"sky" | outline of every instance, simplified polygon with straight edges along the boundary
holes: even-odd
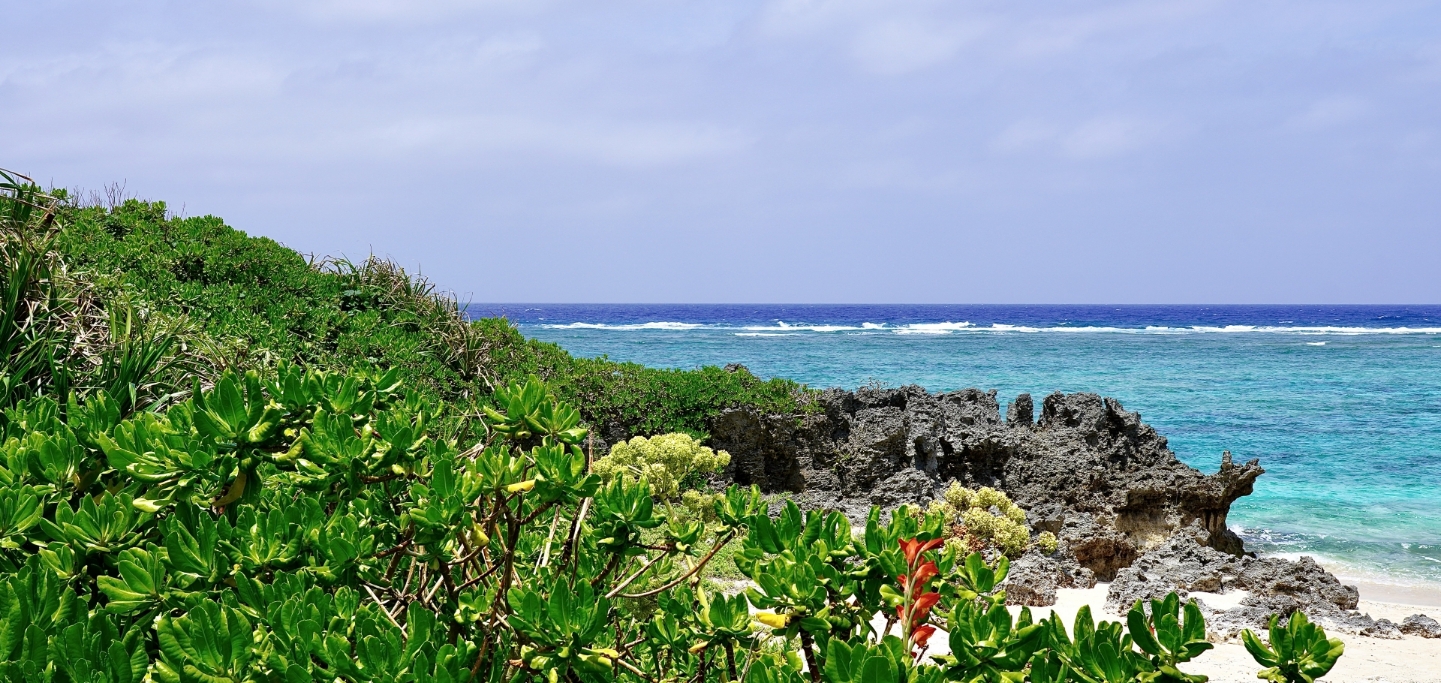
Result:
[[[0,30],[0,164],[51,185],[94,191],[116,182],[140,198],[163,200],[179,216],[218,215],[232,226],[315,255],[388,256],[474,302],[1441,303],[1441,2],[1292,0],[1001,1],[713,0],[266,0],[219,2],[55,2],[8,3]]]

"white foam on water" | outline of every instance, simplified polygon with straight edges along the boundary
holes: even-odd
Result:
[[[1042,331],[1042,329],[1036,327],[1012,325],[996,323],[986,328],[979,328],[977,329],[999,332],[1010,332],[1033,333]]]
[[[777,321],[776,325],[770,326],[746,326],[739,329],[754,331],[785,330],[820,332],[828,332],[851,331],[864,329],[861,327],[846,325],[819,325],[797,324],[789,324],[782,321]]]
[[[779,337],[800,336],[800,333],[780,333],[758,332],[738,332],[733,335],[739,337]]]
[[[941,323],[911,323],[895,329],[895,333],[900,334],[950,334],[955,332],[969,329],[974,326],[969,322],[943,322]]]
[[[1423,334],[1432,335],[1441,334],[1441,327],[1372,327],[1350,326],[1272,326],[1231,325],[1222,327],[1208,326],[1193,326],[1187,329],[1195,332],[1210,333],[1270,333],[1320,335],[1413,334]]]
[[[642,330],[668,330],[679,331],[690,330],[704,327],[702,324],[664,321],[635,324],[620,324],[612,325],[608,324],[577,322],[566,324],[555,324],[541,325],[548,329],[588,329],[625,331]]]
[[[720,324],[707,324],[670,321],[656,321],[644,323],[614,324],[579,322],[539,325],[547,329],[584,329],[621,331],[654,330],[684,331],[700,329],[741,330],[752,332],[780,331],[825,333],[867,331],[886,331],[903,335],[940,335],[958,333],[1094,333],[1160,335],[1216,334],[1290,334],[1310,336],[1407,335],[1441,335],[1441,327],[1286,326],[1233,325],[1219,326],[1200,325],[1185,327],[1151,326],[1136,328],[1105,326],[1079,326],[1059,325],[1042,327],[1003,323],[980,326],[968,321],[957,322],[911,323],[900,325],[885,323],[864,322],[859,325],[843,324],[796,324],[779,321],[772,325],[748,325],[737,327]],[[1326,345],[1322,342],[1306,342],[1313,346]]]
[[[1305,345],[1310,346],[1324,346],[1328,343],[1324,341],[1318,342],[1306,342]]]

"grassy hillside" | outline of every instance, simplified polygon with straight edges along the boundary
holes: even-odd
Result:
[[[399,368],[408,388],[453,406],[455,417],[470,414],[498,388],[534,373],[549,383],[561,398],[578,406],[587,423],[617,426],[636,434],[682,431],[703,434],[707,418],[725,407],[748,404],[773,413],[805,410],[809,393],[796,383],[780,379],[763,381],[743,371],[731,373],[716,367],[687,370],[656,369],[604,359],[574,358],[558,346],[524,338],[503,318],[464,322],[453,297],[442,294],[430,283],[378,258],[360,262],[308,258],[269,239],[249,236],[214,217],[168,218],[164,203],[130,199],[112,208],[68,206],[58,216],[62,229],[54,246],[73,270],[92,281],[104,300],[126,299],[173,320],[184,320],[186,349],[204,358],[207,366],[217,370],[272,367],[282,359],[317,368],[342,369],[364,365]]]

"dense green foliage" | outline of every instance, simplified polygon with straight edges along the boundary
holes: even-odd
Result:
[[[773,511],[758,490],[733,487],[707,498],[704,516],[663,504],[683,471],[716,467],[721,457],[680,433],[632,443],[611,463],[638,475],[602,477],[591,462],[583,419],[611,418],[627,406],[665,408],[650,424],[702,425],[706,411],[729,401],[797,401],[795,386],[722,371],[666,372],[570,358],[555,348],[523,341],[503,322],[466,323],[448,301],[379,262],[320,271],[263,241],[247,240],[210,219],[170,222],[153,203],[70,211],[113,239],[59,230],[56,204],[27,184],[0,174],[0,292],[0,379],[0,682],[93,681],[187,683],[444,681],[859,683],[966,681],[1102,682],[1203,681],[1176,668],[1209,648],[1199,610],[1172,597],[1132,608],[1125,624],[1094,621],[1084,609],[1071,627],[1005,609],[1006,556],[993,563],[946,539],[956,511],[871,510],[862,531],[837,512],[803,511],[790,502]],[[1279,680],[1321,675],[1341,652],[1313,625],[1293,619],[1287,631],[1272,625],[1270,647],[1249,633],[1246,644]],[[700,576],[726,548],[748,587],[732,596],[707,589]],[[585,399],[587,391],[625,393],[590,405],[565,402],[558,387]],[[950,654],[924,656],[939,627],[945,629]],[[509,346],[445,347],[491,334]],[[539,366],[552,378],[495,383]],[[655,496],[647,471],[659,464],[666,496]],[[371,300],[366,285],[390,282]]]
[[[502,318],[467,322],[456,300],[386,261],[372,258],[360,263],[309,259],[268,239],[250,237],[213,217],[167,218],[165,203],[129,199],[111,208],[60,206],[58,220],[64,226],[53,246],[73,271],[86,273],[105,299],[127,296],[160,313],[188,322],[188,345],[216,368],[265,369],[282,360],[336,371],[367,364],[397,369],[411,390],[454,406],[458,415],[475,414],[475,403],[486,403],[494,389],[533,374],[546,380],[559,397],[579,407],[586,422],[640,435],[680,431],[700,436],[706,432],[707,419],[725,407],[750,404],[765,412],[795,413],[806,408],[810,397],[806,389],[783,378],[763,381],[746,372],[710,367],[689,370],[657,369],[599,358],[575,358],[553,344],[526,339]]]

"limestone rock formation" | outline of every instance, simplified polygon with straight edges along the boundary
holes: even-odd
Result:
[[[1285,617],[1299,609],[1328,630],[1385,638],[1398,638],[1404,631],[1386,619],[1377,620],[1356,610],[1359,596],[1356,587],[1345,585],[1306,556],[1294,561],[1278,558],[1237,557],[1200,544],[1207,534],[1200,527],[1192,527],[1172,536],[1162,545],[1140,556],[1133,565],[1120,571],[1108,590],[1107,608],[1122,613],[1138,600],[1157,599],[1174,590],[1184,598],[1193,593],[1214,593],[1245,592],[1238,606],[1222,609],[1207,605],[1208,596],[1199,597],[1212,635],[1223,639],[1237,636],[1242,629],[1264,630],[1272,613]]]
[[[819,398],[823,413],[804,415],[762,415],[744,407],[724,412],[710,423],[710,446],[730,452],[733,461],[723,479],[758,486],[769,492],[790,492],[805,505],[842,510],[859,519],[872,504],[892,507],[902,502],[923,503],[936,496],[952,481],[1001,489],[1034,517],[1033,528],[1055,532],[1076,562],[1102,580],[1109,580],[1146,550],[1158,546],[1178,530],[1197,523],[1206,533],[1206,546],[1239,555],[1243,545],[1224,523],[1232,501],[1249,493],[1262,468],[1254,461],[1236,466],[1227,456],[1217,474],[1206,475],[1178,461],[1165,439],[1115,400],[1088,393],[1053,394],[1043,399],[1038,420],[1030,395],[1012,401],[1003,420],[995,393],[971,389],[935,395],[911,385],[898,389],[827,390]]]
[[[1427,638],[1441,638],[1441,623],[1423,614],[1415,614],[1405,618],[1399,628],[1402,633],[1410,635],[1415,635]]]
[[[1003,586],[1007,594],[1007,603],[1012,605],[1047,606],[1055,604],[1057,597],[1056,589],[1067,588],[1092,589],[1096,584],[1094,573],[1078,564],[1063,547],[1048,555],[1033,548],[1010,564],[1010,569]]]
[[[1356,612],[1357,593],[1307,558],[1296,561],[1246,556],[1241,540],[1225,526],[1231,503],[1250,492],[1263,470],[1255,460],[1239,465],[1224,453],[1217,473],[1206,475],[1180,462],[1157,432],[1115,400],[1088,393],[1052,394],[1041,400],[1039,417],[1030,395],[1017,396],[1002,416],[996,393],[971,389],[935,395],[910,385],[897,389],[828,390],[820,396],[820,412],[806,415],[763,415],[744,408],[724,412],[710,424],[711,446],[731,452],[733,465],[715,483],[755,484],[771,493],[788,492],[807,507],[840,509],[860,522],[871,505],[925,504],[954,480],[968,487],[989,486],[1003,490],[1026,512],[1031,529],[1056,534],[1060,547],[1048,556],[1033,549],[1014,562],[1005,586],[1011,604],[1052,605],[1058,588],[1093,586],[1097,580],[1112,581],[1107,602],[1121,612],[1137,601],[1167,594],[1247,592],[1239,607],[1206,610],[1216,635],[1231,638],[1243,628],[1263,629],[1269,616],[1302,609],[1332,630],[1399,638],[1400,627]]]

